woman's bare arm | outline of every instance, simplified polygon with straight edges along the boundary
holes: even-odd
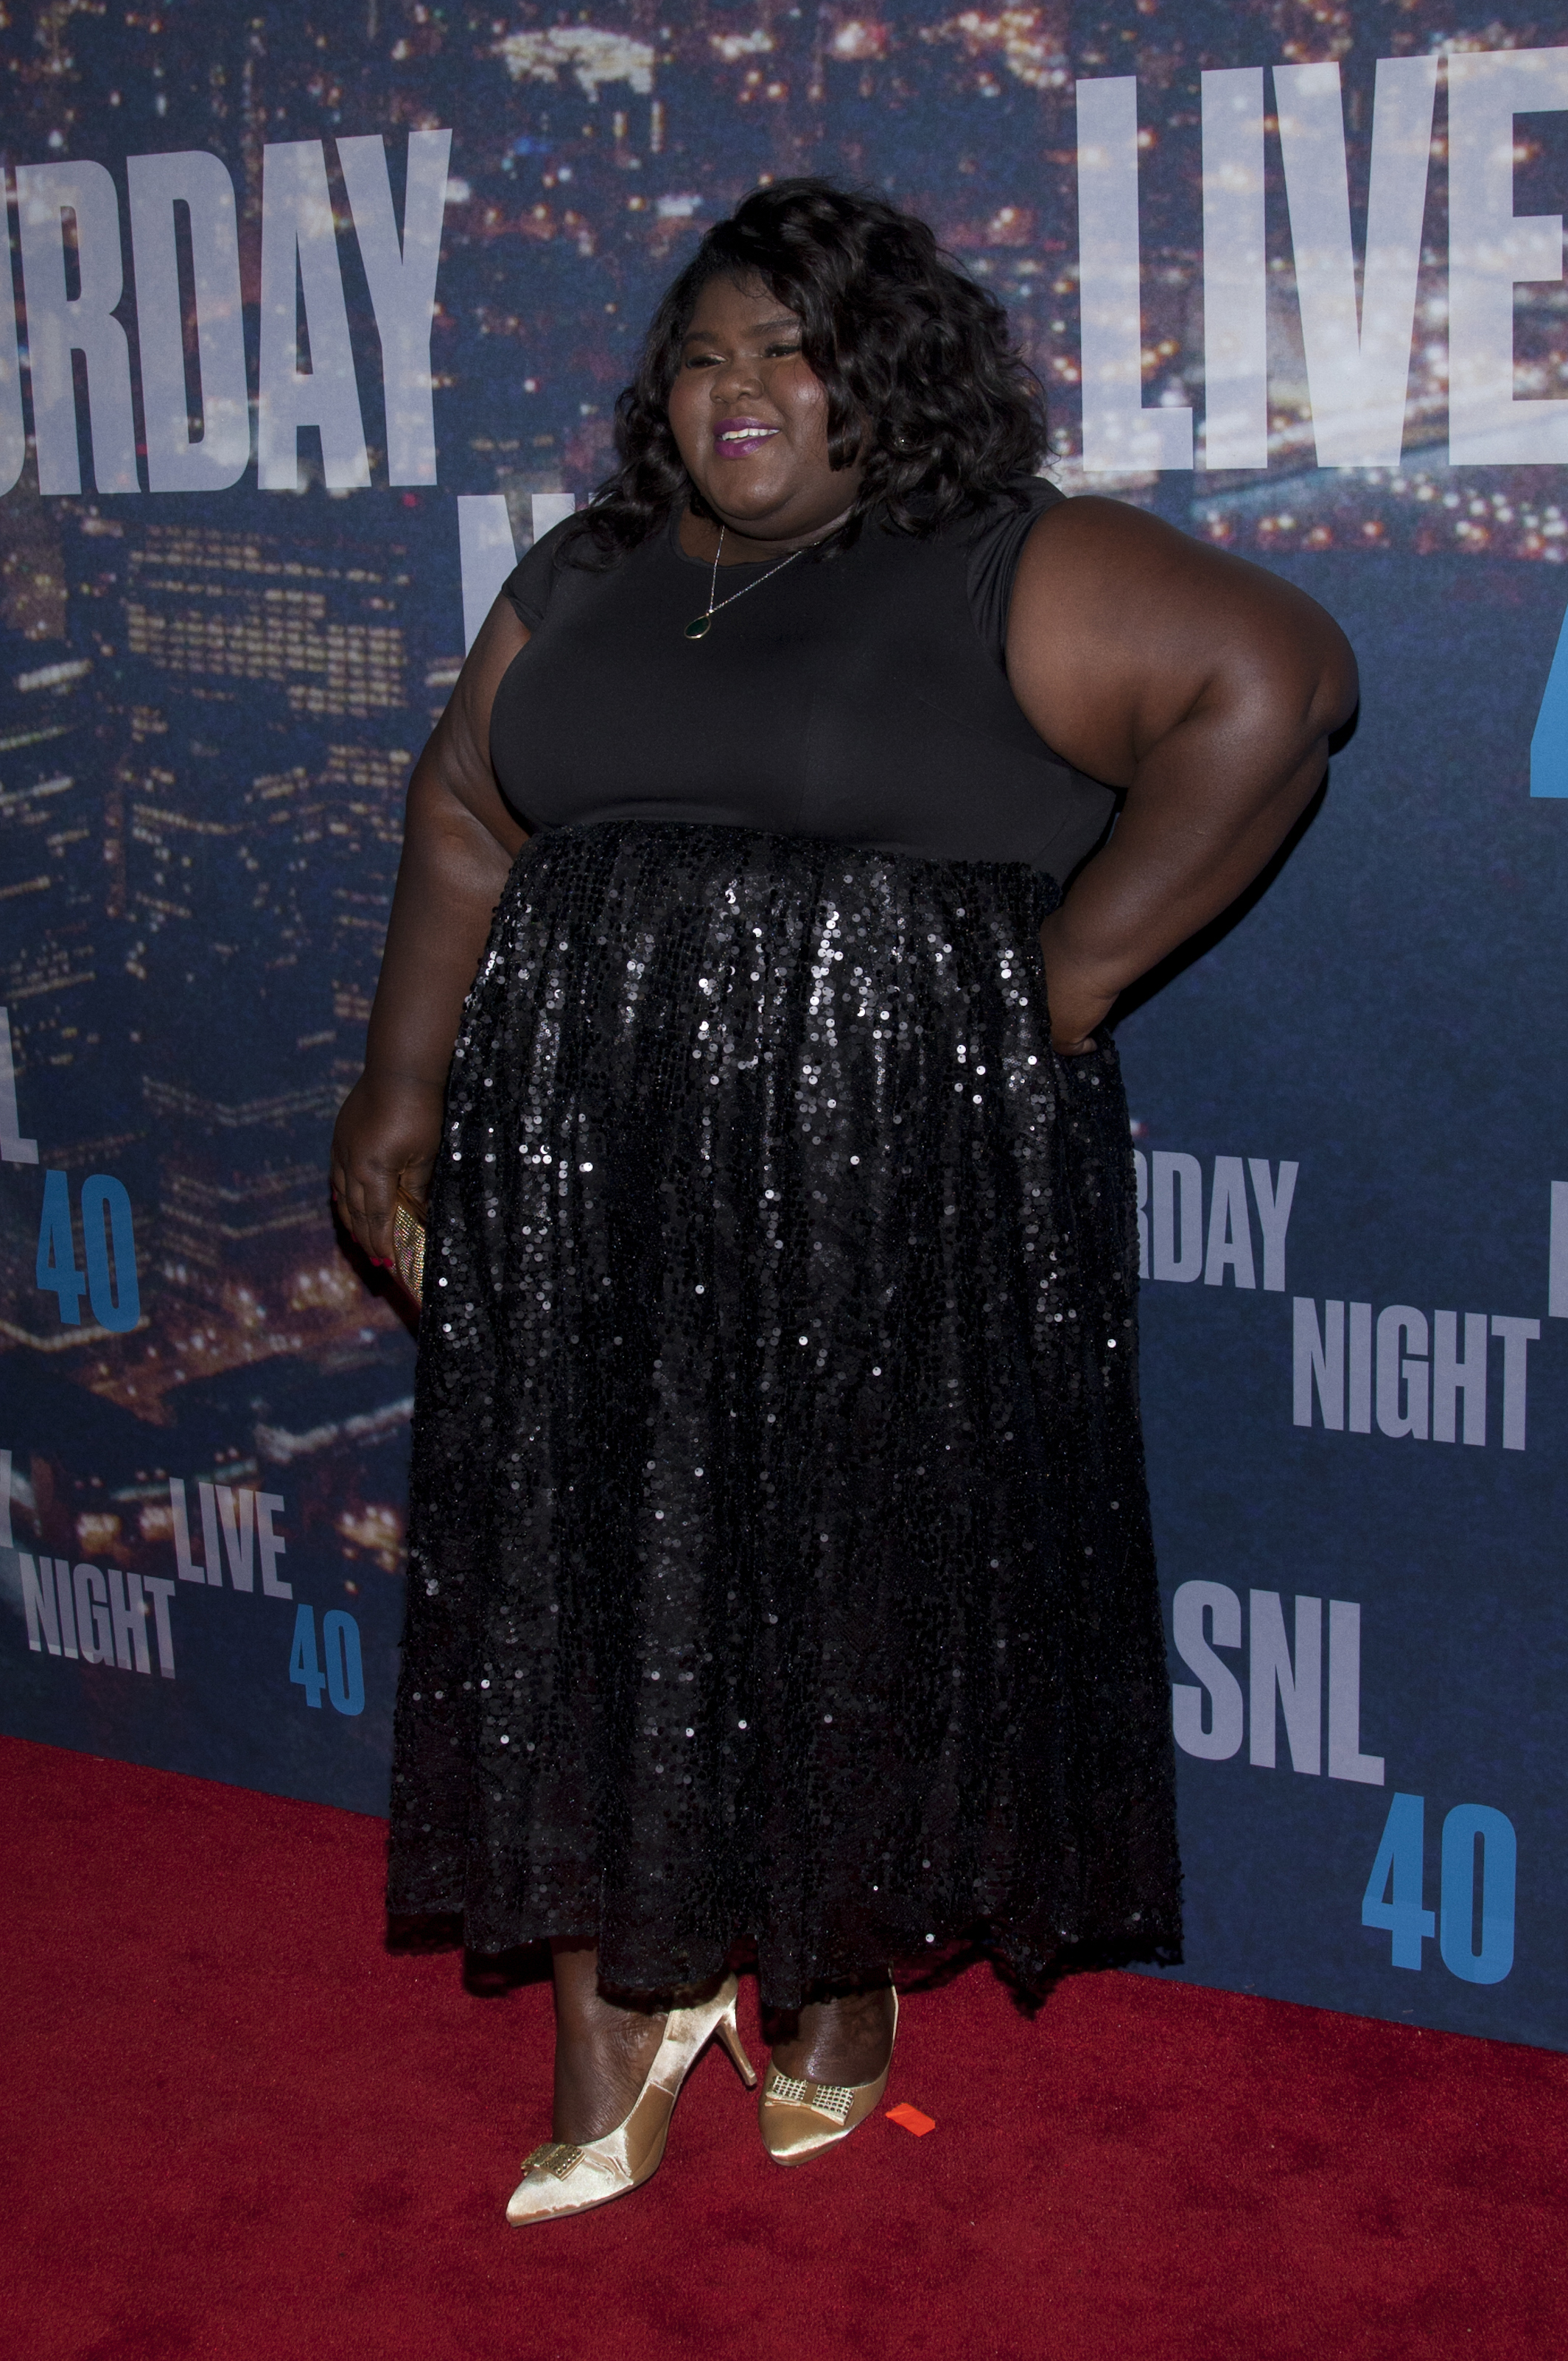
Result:
[[[332,1185],[343,1219],[356,1240],[375,1260],[390,1261],[392,1212],[400,1181],[418,1196],[425,1192],[439,1142],[444,1091],[464,1001],[474,978],[503,884],[526,834],[501,796],[488,754],[490,711],[501,676],[531,636],[507,600],[498,598],[463,667],[447,708],[415,766],[409,787],[404,840],[380,975],[368,1029],[365,1071],[340,1110],[332,1148]]]
[[[1056,751],[1087,774],[1127,791],[1111,842],[1087,864],[1041,932],[1055,1043],[1066,1051],[1083,1047],[1124,988],[1227,906],[1266,865],[1317,788],[1326,767],[1328,737],[1355,708],[1355,660],[1339,626],[1310,598],[1266,571],[1210,549],[1124,503],[1083,497],[1047,512],[1031,533],[1019,565],[1009,620],[1006,665],[1023,710]]]

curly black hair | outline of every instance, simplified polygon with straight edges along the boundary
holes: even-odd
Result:
[[[616,440],[620,464],[576,521],[570,555],[577,563],[611,564],[652,536],[682,498],[707,513],[680,457],[666,413],[683,345],[702,289],[714,278],[757,279],[801,321],[803,355],[827,391],[828,451],[834,467],[861,463],[859,494],[836,542],[847,546],[871,517],[907,534],[927,535],[1005,490],[1011,478],[1038,470],[1047,445],[1043,388],[1015,348],[1004,308],[941,249],[928,225],[872,193],[846,191],[823,179],[795,178],[752,191],[727,220],[714,226],[663,296],[651,324],[636,377],[616,401]]]

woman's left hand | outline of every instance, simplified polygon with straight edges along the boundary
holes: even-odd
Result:
[[[1052,932],[1053,918],[1047,918],[1040,929],[1040,945],[1045,966],[1051,1046],[1059,1056],[1073,1057],[1088,1054],[1099,1047],[1097,1029],[1110,1015],[1115,996],[1098,992],[1074,973],[1070,958]]]

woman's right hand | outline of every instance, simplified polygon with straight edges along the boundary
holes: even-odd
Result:
[[[366,1071],[340,1108],[333,1140],[331,1162],[333,1198],[345,1225],[373,1262],[392,1268],[392,1219],[399,1185],[422,1201],[426,1195],[440,1141],[443,1088],[406,1080],[379,1078]]]

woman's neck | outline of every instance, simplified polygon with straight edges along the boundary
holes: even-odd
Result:
[[[682,515],[679,531],[680,545],[684,555],[723,566],[776,561],[828,540],[844,525],[852,511],[848,506],[840,514],[806,533],[772,539],[758,538],[716,520],[696,517],[688,506]]]

